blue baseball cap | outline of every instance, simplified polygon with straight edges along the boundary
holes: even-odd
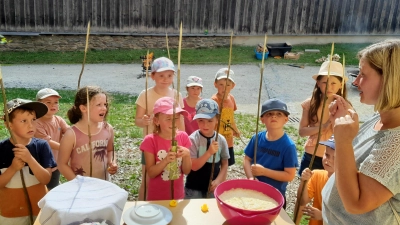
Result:
[[[210,119],[214,117],[218,114],[219,114],[218,104],[213,100],[211,99],[202,99],[195,105],[196,114],[193,119],[201,119],[199,118],[206,119]]]
[[[261,116],[265,114],[266,112],[273,111],[279,111],[283,112],[287,117],[290,113],[288,111],[287,106],[284,102],[278,99],[270,99],[266,101],[262,104],[261,115]]]
[[[333,134],[327,141],[319,142],[319,144],[327,146],[333,149],[334,151],[335,149],[335,142]]]

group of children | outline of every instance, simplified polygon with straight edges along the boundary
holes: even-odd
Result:
[[[162,57],[153,61],[151,77],[155,85],[141,92],[136,101],[135,124],[143,129],[143,141],[140,146],[142,153],[142,184],[139,191],[139,200],[160,200],[171,199],[170,186],[170,172],[177,169],[178,177],[174,182],[174,199],[205,198],[227,177],[228,166],[235,164],[233,137],[240,137],[240,132],[235,123],[234,112],[237,108],[234,97],[230,93],[235,86],[233,71],[223,68],[216,72],[214,83],[217,92],[210,99],[201,97],[203,86],[201,78],[194,76],[188,77],[186,86],[187,96],[184,98],[171,87],[175,72],[174,64],[168,58]],[[34,216],[39,212],[36,202],[47,193],[45,186],[50,190],[59,184],[60,173],[68,180],[72,180],[78,175],[95,177],[100,179],[109,180],[109,175],[116,173],[118,168],[114,155],[114,132],[112,127],[106,120],[109,107],[107,94],[98,87],[88,86],[78,90],[73,104],[67,114],[71,127],[60,117],[55,115],[58,110],[60,95],[54,90],[48,88],[40,90],[37,94],[35,102],[19,99],[10,101],[7,105],[11,138],[0,142],[0,222],[9,222],[13,219],[21,219],[16,224],[24,224],[28,217],[29,213],[22,190],[23,186],[18,171],[24,174]],[[247,179],[256,179],[274,186],[285,196],[287,183],[294,179],[298,163],[296,147],[283,128],[288,121],[289,112],[286,104],[278,99],[270,99],[263,103],[260,118],[266,129],[253,136],[244,151],[245,155],[243,166]],[[331,67],[331,76],[327,85],[327,69],[325,62],[317,75],[313,76],[316,82],[312,97],[302,103],[303,111],[299,132],[301,136],[309,136],[299,172],[303,180],[314,179],[319,173],[305,169],[315,146],[323,100],[327,96],[326,105],[331,102],[333,93],[346,97],[346,90],[341,91],[342,73],[340,62]],[[317,182],[321,183],[332,173],[334,152],[325,151],[321,146],[317,152],[318,159],[312,168],[325,169],[329,172],[309,184],[309,197],[303,197],[302,206],[313,197],[315,206],[320,189],[315,188],[312,194],[310,184]],[[327,108],[324,112],[322,141],[326,141],[332,134]],[[171,151],[171,142],[173,138],[177,143],[176,151]],[[19,196],[19,201],[11,200],[12,196]],[[214,171],[212,172],[213,157],[215,157]],[[257,150],[255,155],[254,146],[257,139]],[[172,167],[172,162],[177,162],[176,168]],[[213,172],[211,184],[208,183]]]

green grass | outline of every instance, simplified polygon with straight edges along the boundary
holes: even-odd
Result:
[[[7,52],[1,52],[0,57],[0,64],[78,64],[83,62],[83,51],[61,52],[20,52],[11,51]],[[229,59],[229,47],[219,47],[221,48],[182,49],[181,64],[227,64]],[[87,56],[86,63],[118,63],[122,64],[137,63],[141,63],[140,56],[146,54],[147,49],[141,50],[92,50],[88,51]],[[324,45],[294,45],[291,52],[299,52],[308,49],[319,49],[321,53],[304,53],[297,61],[281,59],[276,59],[269,57],[265,63],[274,63],[279,64],[286,63],[290,63],[310,65],[320,65],[314,60],[331,53],[331,44]],[[254,57],[254,46],[233,46],[232,51],[232,64],[241,64],[258,63],[261,62]],[[358,61],[355,57],[358,51],[370,44],[335,44],[335,52],[341,56],[344,54],[346,55],[346,65],[358,65]],[[164,49],[149,49],[150,52],[154,52],[155,57],[167,56],[167,51]],[[171,60],[176,61],[177,57],[177,49],[170,49]]]

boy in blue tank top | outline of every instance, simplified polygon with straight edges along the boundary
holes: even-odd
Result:
[[[295,144],[285,132],[283,128],[287,122],[289,113],[287,110],[287,105],[283,102],[277,99],[270,99],[263,103],[260,118],[262,122],[266,127],[266,131],[262,131],[257,134],[258,138],[257,142],[256,159],[256,164],[254,164],[254,156],[255,134],[252,138],[244,150],[245,156],[243,166],[247,178],[252,180],[256,178],[260,181],[268,184],[279,190],[285,198],[285,195],[287,184],[294,179],[298,162]],[[286,208],[286,202],[285,200],[284,208]]]

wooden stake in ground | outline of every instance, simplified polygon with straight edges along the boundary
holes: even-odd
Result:
[[[226,95],[226,89],[228,85],[228,81],[229,79],[231,62],[232,54],[232,50],[233,34],[233,30],[231,33],[230,44],[229,59],[228,64],[228,68],[226,81],[224,93],[221,103],[220,111],[222,114],[223,107],[223,103],[225,99]],[[216,157],[216,153],[214,154],[213,155],[213,159],[212,164],[210,177],[209,181],[207,194],[207,198],[209,198],[211,193],[211,185],[213,178],[214,174],[215,162]],[[221,123],[222,115],[220,115],[217,125],[217,128],[215,141],[218,141],[219,132],[219,128]]]
[[[81,78],[83,73],[86,60],[86,56],[88,47],[88,44],[90,32],[90,22],[89,20],[87,27],[86,42],[85,46],[83,62],[82,61],[82,66],[78,81],[78,89],[80,88],[80,84]]]
[[[182,34],[182,23],[181,21],[180,27],[180,31],[178,49],[178,60],[177,77],[176,98],[176,99],[173,104],[173,108],[172,129],[171,150],[171,151],[176,153],[177,151],[177,142],[175,138],[176,134],[176,124],[175,126],[176,120],[175,118],[176,114],[176,108],[179,103],[180,79],[180,64],[181,56]],[[171,199],[174,200],[174,180],[178,179],[179,177],[177,158],[174,161],[169,163],[169,177],[171,184]]]
[[[260,110],[260,103],[262,87],[263,77],[264,66],[265,52],[267,40],[267,34],[265,34],[263,49],[262,61],[260,69],[260,81],[259,86],[258,105],[257,113],[256,124],[255,139],[254,152],[254,156],[253,161],[254,165],[256,165],[256,161],[258,142],[258,130],[259,126]]]
[[[330,74],[332,58],[334,50],[334,43],[332,43],[331,53],[330,56],[328,70],[327,80],[326,85],[323,102],[321,114],[320,119],[318,134],[316,143],[314,151],[308,168],[311,170],[314,162],[315,156],[316,153],[318,148],[321,135],[322,126],[323,120],[323,118],[327,96],[326,96],[329,83]],[[296,200],[294,215],[293,221],[296,222],[299,213],[300,205],[300,201],[304,191],[307,184],[307,181],[300,181],[304,183],[303,184],[300,194]]]
[[[4,112],[6,127],[10,135],[10,136],[11,141],[12,139],[13,145],[17,144],[16,140],[13,135],[13,134],[9,128],[9,117],[7,105],[7,100],[3,80],[1,68],[1,64],[0,66],[0,85],[2,90],[2,94],[4,107]],[[24,194],[28,209],[29,214],[30,224],[33,225],[34,221],[33,220],[33,212],[31,203],[29,195],[27,190],[23,172],[23,169],[22,169],[18,172],[20,172],[20,176]]]

